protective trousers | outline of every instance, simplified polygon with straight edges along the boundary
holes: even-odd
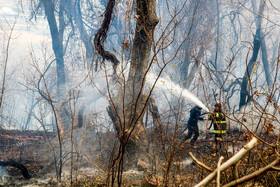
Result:
[[[194,133],[193,139],[192,137],[190,144],[191,142],[191,146],[192,144],[193,146],[196,141],[199,135],[198,128],[198,126],[196,125],[192,125],[188,124],[188,133],[186,137],[185,136],[185,141],[191,138]]]

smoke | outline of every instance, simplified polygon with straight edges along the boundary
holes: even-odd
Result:
[[[274,133],[279,134],[279,129],[275,127],[278,123],[279,118],[280,120],[280,116],[277,111],[274,107],[275,106],[271,105],[267,106],[265,110],[259,109],[261,108],[258,109],[253,105],[250,103],[245,106],[237,113],[231,113],[227,115],[232,119],[236,119],[240,120],[238,121],[228,119],[227,121],[229,121],[231,126],[231,128],[235,128],[242,132],[247,132],[247,128],[248,129],[253,132],[261,133],[266,131],[266,127],[264,127],[268,124],[271,124],[274,128],[272,129]],[[242,126],[240,122],[239,121],[241,121],[243,125]]]
[[[204,110],[209,113],[209,109],[192,93],[186,89],[182,88],[180,85],[176,84],[170,80],[160,77],[159,77],[155,87],[158,88],[162,89],[166,91],[172,91],[172,93],[178,96],[181,94],[184,98],[193,103],[199,106]],[[155,74],[151,73],[147,75],[147,83],[150,88],[155,82],[157,78],[157,77]]]
[[[7,176],[7,172],[5,168],[5,167],[0,166],[0,180],[1,182],[4,178],[6,174]]]

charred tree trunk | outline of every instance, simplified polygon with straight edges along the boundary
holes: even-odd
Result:
[[[214,38],[209,30],[210,26],[209,24],[209,28],[207,24],[213,22],[214,16],[213,11],[214,7],[213,5],[209,6],[198,2],[200,1],[195,1],[194,4],[190,4],[189,10],[189,14],[192,14],[188,21],[186,26],[181,29],[186,31],[186,35],[190,34],[187,41],[185,42],[183,47],[185,56],[183,61],[179,64],[181,64],[178,69],[180,73],[180,80],[183,87],[188,89],[191,85],[195,79],[195,77],[200,66],[200,60],[203,59],[204,54],[205,50],[209,44],[210,38]],[[201,40],[197,40],[198,37]]]
[[[261,33],[262,38],[261,43],[262,58],[263,66],[265,74],[265,77],[269,90],[272,84],[272,82],[271,73],[272,73],[270,69],[269,63],[267,57],[267,53],[265,41],[263,33]]]
[[[252,71],[254,66],[258,64],[257,59],[259,52],[259,51],[261,44],[261,17],[263,13],[264,7],[264,3],[263,1],[260,3],[259,12],[256,22],[257,24],[256,34],[254,35],[253,48],[253,53],[251,58],[246,68],[246,70],[242,79],[240,95],[239,109],[245,105],[249,101],[245,99],[250,96],[249,90],[248,87],[248,82],[250,82],[251,76]]]
[[[154,32],[155,27],[159,21],[155,11],[155,0],[137,0],[136,14],[137,19],[134,39],[133,43],[132,56],[128,79],[119,89],[118,95],[113,96],[109,107],[107,108],[109,115],[114,123],[120,142],[120,146],[119,153],[112,167],[115,168],[114,164],[118,164],[118,172],[122,172],[122,164],[127,164],[125,169],[134,168],[137,164],[139,158],[146,158],[147,156],[148,141],[143,122],[143,116],[146,106],[147,100],[142,93],[145,82],[145,75],[147,71],[150,60],[151,47],[152,47]],[[96,50],[103,58],[112,62],[115,70],[119,62],[115,56],[104,49],[103,45],[108,29],[111,20],[111,16],[115,2],[114,0],[110,0],[107,6],[103,22],[95,37],[94,42]],[[118,180],[120,179],[118,175]]]
[[[180,81],[181,81],[184,88],[186,88],[186,81],[189,77],[188,78],[189,71],[190,61],[189,46],[188,48],[189,43],[188,45],[189,42],[187,42],[186,45],[185,53],[184,62],[183,60],[182,65],[180,69],[181,69],[180,72]]]
[[[92,67],[92,60],[94,52],[94,47],[92,43],[92,40],[93,36],[87,33],[86,29],[85,28],[84,23],[82,19],[81,7],[81,3],[80,0],[78,0],[72,5],[72,9],[71,14],[73,11],[73,15],[75,23],[76,24],[80,34],[81,39],[85,47],[86,51],[87,64],[89,68]]]
[[[268,57],[265,37],[265,32],[264,34],[262,30],[260,34],[261,42],[261,46],[260,46],[262,57],[262,61],[265,74],[266,81],[268,86],[268,90],[270,89],[273,83],[272,78],[272,74],[273,74],[268,61]],[[252,7],[254,12],[256,12],[256,7],[252,0]],[[258,19],[257,15],[256,17],[255,15],[256,19]],[[263,0],[262,1],[261,3],[264,3]],[[277,49],[277,47],[273,48],[276,49]],[[276,58],[271,58],[274,59]],[[278,43],[277,41],[276,43]]]
[[[139,158],[146,158],[147,156],[148,139],[144,129],[143,122],[143,116],[145,108],[146,99],[144,97],[142,93],[145,82],[145,74],[147,71],[148,66],[150,62],[150,56],[154,35],[154,31],[155,27],[159,21],[155,11],[155,0],[137,0],[137,15],[139,16],[137,19],[134,39],[133,44],[132,56],[130,70],[128,79],[127,86],[124,103],[125,105],[125,113],[124,120],[122,124],[124,128],[129,130],[130,135],[127,140],[127,146],[126,150],[128,155],[129,155],[128,160],[129,163],[136,163]]]
[[[251,77],[252,70],[256,63],[257,63],[257,59],[260,47],[260,42],[261,44],[260,37],[260,28],[258,28],[254,37],[254,41],[253,52],[252,56],[246,68],[246,72],[245,72],[243,77],[242,80],[241,86],[240,97],[239,108],[243,107],[249,101],[246,101],[246,98],[250,95],[248,87],[248,82],[251,81]]]
[[[92,41],[94,32],[90,32],[93,34],[88,34],[88,33],[84,25],[85,25],[83,21],[82,16],[81,5],[82,5],[80,0],[79,0],[72,2],[70,14],[72,15],[73,14],[74,21],[79,31],[80,35],[80,37],[85,47],[86,51],[86,56],[87,64],[88,68],[93,68],[93,64],[94,48]],[[79,110],[78,117],[78,127],[82,127],[83,123],[83,117],[85,109],[86,109],[87,103],[81,103],[81,106]]]
[[[194,63],[190,70],[190,72],[187,79],[186,80],[185,87],[188,89],[191,85],[194,79],[198,69],[199,69],[200,65],[200,61],[204,54],[204,48],[202,45],[199,50],[197,58],[194,59]]]
[[[52,48],[55,55],[57,76],[57,94],[59,102],[62,100],[66,91],[66,77],[64,63],[63,38],[65,27],[66,26],[64,20],[64,9],[65,3],[63,0],[59,2],[58,17],[58,24],[57,22],[55,14],[56,10],[55,9],[55,2],[51,0],[41,0],[42,4],[43,4],[48,23],[49,26],[52,39]],[[58,112],[61,118],[61,121],[60,121],[62,128],[68,129],[68,128],[71,123],[71,117],[67,114],[70,112],[67,112],[69,108],[67,103],[61,108],[62,110]]]
[[[149,110],[152,116],[154,125],[154,129],[155,133],[159,128],[160,122],[160,116],[158,108],[156,103],[154,99],[150,97],[149,100],[148,104],[149,106]]]
[[[267,51],[264,35],[261,31],[261,44],[262,60],[265,73],[266,80],[268,87],[268,89],[270,89],[273,83],[271,73],[272,75],[272,72],[269,65]]]
[[[45,12],[49,26],[51,34],[52,40],[52,48],[54,52],[56,60],[57,78],[57,93],[60,98],[65,90],[65,87],[66,79],[65,75],[63,46],[63,35],[65,26],[64,21],[63,15],[63,11],[62,7],[64,6],[60,2],[59,20],[59,25],[58,27],[57,22],[55,17],[55,13],[54,2],[51,0],[43,0],[42,3],[43,3]]]
[[[219,10],[220,12],[219,5],[219,0],[216,0],[217,16],[217,32],[216,45],[216,49],[214,63],[214,68],[217,69],[217,64],[219,48],[220,31],[220,14]]]
[[[60,134],[61,134],[63,128],[68,129],[71,123],[71,116],[69,116],[69,107],[68,102],[64,103],[63,98],[65,94],[66,90],[66,79],[64,63],[64,53],[63,40],[64,32],[66,25],[64,21],[64,17],[66,1],[62,0],[58,2],[58,6],[56,6],[57,1],[51,0],[40,0],[43,6],[50,30],[52,41],[52,48],[55,55],[56,64],[57,84],[57,98],[59,102],[61,107],[58,106],[58,114],[60,118],[60,128],[57,119],[56,121],[58,137],[59,149],[59,164],[57,168],[57,179],[61,179],[62,168],[63,164],[62,157],[62,143]],[[55,118],[57,118],[54,106],[52,100],[50,102]],[[58,7],[58,24],[57,22],[55,13],[57,12],[56,7]]]

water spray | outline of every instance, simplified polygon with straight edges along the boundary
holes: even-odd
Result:
[[[192,93],[188,90],[183,88],[179,85],[167,79],[160,77],[159,78],[157,76],[153,73],[149,73],[147,79],[147,83],[151,85],[155,84],[155,80],[158,78],[156,85],[156,87],[158,87],[162,88],[166,90],[171,90],[178,94],[178,95],[181,93],[183,97],[193,103],[194,103],[200,107],[208,113],[209,111],[209,109]]]

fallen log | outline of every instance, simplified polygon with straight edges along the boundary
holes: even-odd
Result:
[[[0,161],[0,166],[6,167],[7,166],[12,166],[17,168],[20,169],[22,174],[25,179],[30,179],[31,177],[28,172],[27,168],[22,164],[18,162],[17,162],[14,160],[11,159],[7,161]]]

